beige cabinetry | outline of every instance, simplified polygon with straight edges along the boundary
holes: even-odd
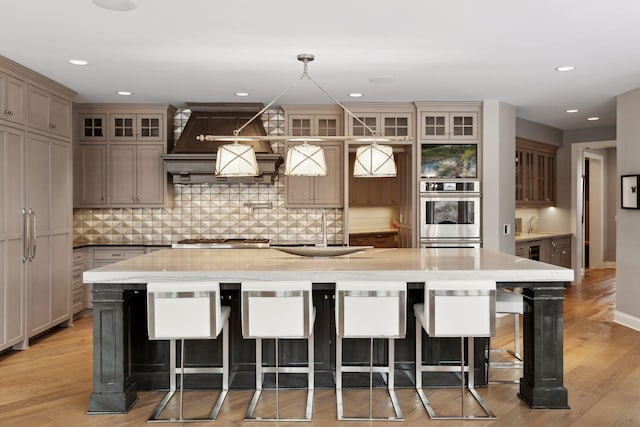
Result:
[[[401,195],[399,181],[398,177],[359,178],[352,175],[355,159],[355,153],[349,153],[349,207],[355,207],[378,206],[397,206],[401,200]]]
[[[343,207],[343,190],[344,186],[343,159],[344,144],[341,142],[314,142],[315,145],[319,145],[323,147],[327,166],[327,175],[314,177],[300,176],[287,176],[285,182],[286,203],[287,207],[312,207],[333,208]],[[287,143],[286,148],[295,143]]]
[[[370,136],[371,133],[367,127],[375,131],[378,135],[403,137],[412,135],[413,117],[413,113],[409,112],[375,112],[359,111],[355,108],[353,112],[357,119],[345,113],[347,120],[347,134],[351,136]]]
[[[478,113],[471,111],[450,112],[448,111],[422,111],[420,118],[420,135],[422,140],[473,140],[478,139]]]
[[[111,207],[126,206],[146,206],[163,205],[166,185],[166,178],[164,174],[164,166],[160,156],[166,152],[162,144],[142,145],[109,145],[109,203]]]
[[[556,200],[556,152],[559,147],[520,138],[516,138],[516,153],[515,160],[516,164],[515,191],[516,207],[544,207],[555,206]]]
[[[24,125],[26,116],[26,83],[22,80],[0,71],[0,119],[11,123]]]
[[[70,317],[71,249],[70,245],[72,229],[70,209],[72,197],[71,184],[71,144],[66,142],[31,133],[27,138],[26,195],[26,205],[31,216],[30,233],[32,242],[29,256],[27,273],[29,302],[29,335],[34,336]]]
[[[27,349],[29,338],[71,319],[72,164],[70,107],[73,91],[4,58],[0,58],[0,97],[3,108],[0,122],[0,350],[11,346],[15,349]]]
[[[165,140],[164,131],[166,120],[161,113],[147,114],[135,114],[109,113],[110,127],[110,141],[145,141],[156,142]]]
[[[286,206],[298,208],[309,207],[342,207],[344,203],[343,198],[344,180],[343,163],[344,142],[311,142],[323,147],[328,170],[327,175],[317,177],[289,176],[285,177],[285,192]],[[285,133],[296,136],[335,136],[343,133],[341,109],[331,106],[288,106],[283,106],[287,128]],[[287,142],[285,150],[291,146],[299,144],[298,142]]]
[[[70,101],[47,91],[37,86],[29,85],[28,92],[28,118],[29,126],[38,130],[62,137],[71,137],[71,118],[72,114]]]
[[[75,175],[74,190],[74,207],[162,207],[171,206],[172,202],[168,181],[161,155],[166,153],[169,147],[168,135],[173,135],[172,128],[174,108],[170,106],[135,106],[100,104],[83,104],[78,106],[76,118],[77,126],[74,160]]]
[[[4,349],[24,341],[26,336],[25,313],[26,308],[25,275],[25,255],[23,235],[23,230],[25,218],[22,212],[24,205],[23,199],[24,191],[24,165],[25,131],[11,128],[0,124],[0,350]]]
[[[80,312],[84,309],[85,304],[83,280],[83,273],[85,269],[85,265],[86,257],[84,248],[73,249],[72,274],[72,311],[74,315]]]
[[[74,156],[74,206],[95,207],[102,207],[107,206],[108,202],[107,197],[107,153],[108,145],[104,143],[92,144],[82,143],[76,145]]]

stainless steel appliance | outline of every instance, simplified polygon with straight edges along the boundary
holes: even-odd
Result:
[[[230,239],[185,239],[173,244],[171,248],[194,249],[255,249],[270,248],[270,239],[257,239],[235,238]]]
[[[422,247],[438,245],[438,247],[462,247],[459,245],[475,246],[479,247],[481,239],[480,217],[481,197],[479,180],[458,181],[423,180],[420,183],[420,238]]]

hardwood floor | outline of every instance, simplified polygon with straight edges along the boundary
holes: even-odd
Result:
[[[569,391],[570,410],[531,410],[516,397],[517,385],[493,385],[480,391],[499,418],[494,421],[430,421],[413,389],[401,389],[396,391],[406,418],[404,426],[419,426],[425,423],[442,426],[480,425],[485,426],[571,426],[575,427],[636,426],[640,424],[640,332],[612,323],[615,292],[615,269],[588,271],[582,286],[567,289],[565,307],[565,384]],[[34,342],[28,351],[14,352],[0,356],[0,426],[140,426],[146,424],[146,420],[161,397],[162,392],[140,392],[138,402],[128,415],[85,415],[92,386],[92,322],[89,316],[75,322],[75,326],[58,330]],[[331,390],[315,390],[313,419],[312,423],[281,423],[290,426],[296,425],[317,426],[339,425],[343,426],[388,425],[393,423],[336,422],[335,392]],[[256,425],[242,422],[252,392],[231,390],[215,425],[227,426]],[[439,390],[428,393],[438,411],[454,411],[458,409],[459,401],[454,390]],[[349,391],[345,393],[346,415],[366,414],[368,401],[367,392]],[[281,411],[294,415],[303,411],[301,401],[305,398],[299,391],[281,394]],[[512,317],[498,319],[498,336],[492,341],[495,347],[512,346]],[[186,398],[197,408],[184,410],[202,410],[215,401],[216,394],[200,395]],[[384,414],[389,411],[384,390],[376,390],[374,412]]]

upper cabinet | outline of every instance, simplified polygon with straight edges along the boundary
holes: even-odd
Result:
[[[42,131],[62,137],[71,137],[71,102],[47,91],[33,85],[29,85],[28,93],[29,125],[34,128]]]
[[[473,140],[478,139],[478,116],[477,112],[434,112],[430,111],[421,113],[421,139],[426,140]]]
[[[171,126],[175,109],[170,106],[107,104],[80,104],[76,113],[76,140],[74,156],[75,177],[74,184],[74,207],[166,207],[172,204],[171,194],[161,155],[166,153],[169,148],[168,135],[174,135]]]
[[[343,160],[344,144],[341,142],[313,142],[313,145],[319,145],[323,147],[328,172],[326,176],[287,176],[285,181],[286,207],[308,207],[339,208],[343,207],[343,191],[344,187]],[[286,148],[300,143],[291,143],[287,142]]]
[[[556,152],[559,147],[520,138],[516,138],[516,147],[515,160],[516,164],[515,191],[516,207],[544,207],[555,206],[556,200]]]
[[[164,119],[162,114],[130,114],[114,113],[109,115],[110,125],[110,141],[143,141],[156,142],[161,141],[165,138],[163,128],[166,124],[166,119]]]
[[[12,123],[24,125],[26,114],[26,96],[25,98],[26,84],[24,81],[7,74],[0,72],[0,119]]]
[[[348,118],[347,134],[351,136],[370,136],[371,133],[367,127],[377,132],[378,135],[390,136],[407,137],[412,135],[412,125],[413,114],[406,112],[364,112],[352,111],[356,117],[346,115]]]

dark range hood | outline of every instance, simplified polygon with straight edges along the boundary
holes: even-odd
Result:
[[[240,143],[253,146],[256,153],[260,174],[254,177],[219,177],[214,175],[218,146],[233,143],[229,141],[200,141],[196,138],[201,135],[233,135],[233,131],[241,126],[262,109],[263,105],[259,103],[187,103],[187,107],[193,111],[181,135],[170,153],[162,156],[168,173],[172,175],[174,184],[231,183],[251,183],[272,184],[283,161],[280,155],[274,154],[268,141],[240,141]],[[267,136],[260,118],[256,118],[243,129],[239,136]]]

